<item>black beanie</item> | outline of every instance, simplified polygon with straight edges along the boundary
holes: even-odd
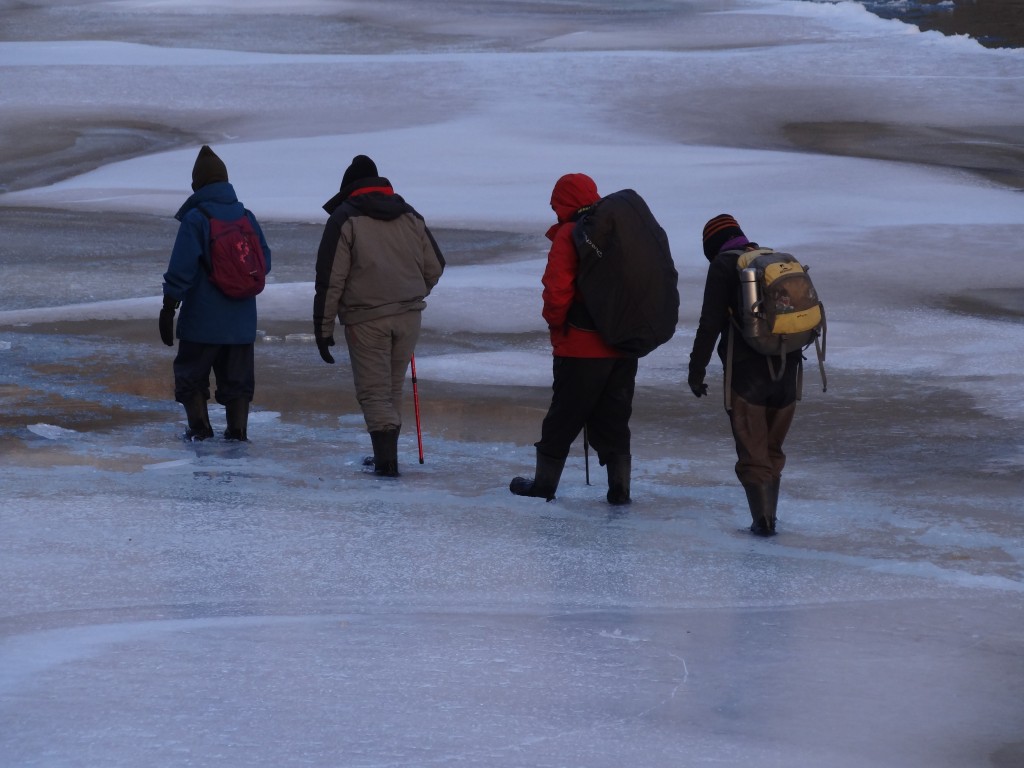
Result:
[[[705,256],[710,260],[715,258],[727,242],[736,238],[745,236],[734,217],[728,214],[720,214],[707,222],[703,230],[703,248]]]
[[[208,184],[228,181],[228,175],[226,167],[222,160],[218,157],[208,145],[203,145],[196,159],[192,173],[192,191],[197,191]]]
[[[351,183],[359,180],[378,177],[378,170],[373,160],[365,155],[357,155],[346,170],[341,183],[341,188],[345,187]]]

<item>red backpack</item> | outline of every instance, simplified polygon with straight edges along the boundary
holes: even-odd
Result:
[[[253,227],[247,211],[238,220],[228,221],[216,219],[200,206],[200,210],[210,222],[210,264],[205,266],[210,282],[228,297],[239,299],[250,298],[262,292],[265,286],[266,274],[266,262],[260,240]]]

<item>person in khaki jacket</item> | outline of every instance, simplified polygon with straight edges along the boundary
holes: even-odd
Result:
[[[357,396],[372,443],[374,473],[390,477],[398,476],[397,444],[402,421],[402,399],[406,372],[418,340],[426,297],[441,278],[446,263],[443,256],[421,215],[393,190],[389,180],[380,176],[372,158],[358,154],[345,171],[339,192],[322,206],[329,215],[317,254],[314,307],[314,332],[320,356],[327,363],[335,363],[329,349],[334,343],[335,319],[343,324]]]

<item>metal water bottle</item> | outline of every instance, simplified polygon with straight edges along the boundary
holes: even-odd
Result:
[[[751,335],[755,333],[754,325],[756,324],[759,300],[756,269],[748,267],[740,270],[740,281],[742,308],[742,313],[745,335]]]

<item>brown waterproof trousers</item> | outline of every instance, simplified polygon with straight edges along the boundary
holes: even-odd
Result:
[[[729,415],[737,453],[735,473],[743,485],[764,485],[781,476],[786,460],[783,444],[794,417],[796,404],[792,402],[782,407],[752,404],[734,392]]]
[[[761,486],[781,477],[786,460],[783,445],[794,417],[802,365],[800,352],[790,354],[783,374],[776,379],[765,357],[758,355],[738,356],[733,365],[731,380],[731,407],[729,415],[737,453],[736,474],[742,485]]]

